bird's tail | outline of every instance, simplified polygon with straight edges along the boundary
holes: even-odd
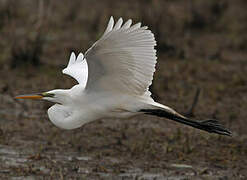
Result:
[[[160,117],[164,117],[171,120],[187,125],[201,130],[206,131],[210,133],[215,133],[217,134],[231,136],[232,133],[228,130],[216,120],[211,119],[202,121],[196,121],[183,116],[175,111],[169,108],[161,108],[159,104],[159,108],[158,106],[157,109],[142,109],[139,111],[149,115],[154,115]]]

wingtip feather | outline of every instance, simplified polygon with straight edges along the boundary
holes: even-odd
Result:
[[[114,20],[113,16],[110,16],[110,18],[109,22],[111,21],[115,21]]]
[[[69,65],[74,63],[76,59],[76,56],[74,52],[72,52],[70,56],[69,62],[68,65],[69,67]]]
[[[121,28],[123,21],[122,17],[120,17],[116,23],[113,29],[113,30],[117,30]]]
[[[108,24],[103,35],[104,36],[111,31],[112,31],[114,24],[114,20],[113,16],[111,16],[108,22]]]
[[[84,57],[82,53],[78,53],[80,54],[78,55],[76,61],[82,61]]]
[[[130,20],[126,21],[122,27],[123,28],[125,29],[130,28],[130,27],[132,23],[132,19],[128,19]]]

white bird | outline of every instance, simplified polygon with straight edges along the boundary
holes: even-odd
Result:
[[[42,93],[17,96],[16,99],[42,99],[56,103],[48,109],[48,115],[53,124],[60,128],[67,129],[73,129],[78,128],[87,123],[104,118],[127,118],[141,114],[148,114],[167,118],[211,133],[215,133],[225,135],[231,135],[231,132],[222,126],[215,120],[195,121],[185,117],[169,107],[156,102],[151,98],[149,88],[152,82],[157,57],[155,48],[156,42],[153,33],[149,30],[147,26],[143,26],[139,23],[132,25],[132,20],[130,19],[123,24],[123,19],[121,18],[114,24],[114,20],[112,16],[104,33],[101,38],[97,41],[86,51],[85,56],[81,53],[76,57],[75,52],[71,54],[68,65],[62,72],[71,76],[79,82],[70,89],[57,89]]]

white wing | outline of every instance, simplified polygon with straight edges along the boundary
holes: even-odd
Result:
[[[154,48],[156,42],[152,33],[146,26],[141,27],[141,22],[131,26],[132,20],[129,20],[122,26],[123,21],[121,17],[114,26],[114,19],[111,17],[107,27],[103,35],[85,54],[88,65],[88,69],[89,73],[86,88],[91,91],[112,91],[125,93],[135,95],[142,95],[148,91],[148,87],[152,84],[153,74],[155,72],[156,56],[156,51]]]
[[[69,62],[67,66],[62,72],[65,74],[69,75],[75,79],[76,79],[79,84],[85,86],[86,86],[88,75],[88,68],[86,60],[84,58],[83,54],[81,53],[76,57],[75,53],[73,52],[72,51]]]

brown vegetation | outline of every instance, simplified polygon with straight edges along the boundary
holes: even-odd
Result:
[[[170,0],[134,0],[116,1],[78,0],[70,1],[48,0],[30,1],[0,0],[0,115],[0,178],[13,177],[23,177],[31,176],[37,178],[67,179],[71,178],[100,179],[120,179],[125,177],[140,179],[170,177],[170,179],[182,178],[195,179],[246,179],[247,175],[247,135],[246,131],[247,105],[247,10],[247,2],[243,0],[232,1],[228,0],[190,0],[186,1]],[[61,75],[61,70],[67,62],[71,51],[84,52],[103,32],[110,15],[116,17],[131,18],[136,22],[140,21],[152,30],[158,43],[158,62],[152,88],[154,98],[158,101],[185,113],[189,111],[197,89],[201,90],[197,105],[193,111],[194,116],[201,118],[216,118],[234,132],[232,138],[213,135],[186,127],[166,120],[147,116],[142,116],[128,120],[103,120],[89,124],[77,130],[67,131],[61,130],[53,126],[46,115],[46,109],[51,105],[47,102],[17,101],[11,98],[15,95],[23,93],[44,91],[56,88],[69,88],[76,82],[70,78]]]

